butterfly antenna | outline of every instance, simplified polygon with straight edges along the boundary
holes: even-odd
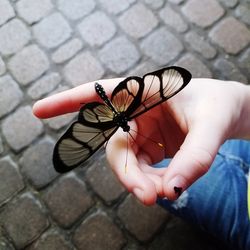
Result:
[[[127,168],[128,154],[128,145],[129,147],[128,140],[128,132],[127,134],[127,149],[126,154],[125,167],[125,175],[127,172]]]
[[[139,132],[130,128],[130,130],[134,132],[140,136],[154,143],[160,147],[160,148],[165,149],[165,148],[164,144],[163,144],[152,139],[139,133]],[[135,142],[135,140],[130,133],[129,133],[133,139]]]

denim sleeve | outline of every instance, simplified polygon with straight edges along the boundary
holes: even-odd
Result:
[[[172,202],[165,199],[158,199],[158,204],[177,216],[194,223],[216,237],[218,237],[233,249],[250,249],[250,223],[248,215],[247,197],[248,183],[248,175],[250,167],[250,142],[241,140],[229,140],[221,147],[209,171],[189,188],[181,194],[178,200]],[[165,160],[154,167],[165,167],[169,160]]]

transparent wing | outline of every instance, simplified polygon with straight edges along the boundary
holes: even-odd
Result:
[[[104,130],[100,128],[89,127],[78,122],[74,122],[69,128],[66,132],[58,141],[55,146],[53,154],[53,163],[56,170],[61,173],[67,172],[81,165],[101,147],[116,131],[119,127],[113,127]]]
[[[78,117],[78,121],[74,122],[57,142],[54,149],[53,160],[54,166],[57,171],[63,173],[72,170],[72,169],[81,165],[91,156],[114,134],[118,127],[113,121],[114,115],[112,111],[107,105],[100,103],[96,102],[92,102],[85,105],[81,108]]]
[[[164,68],[160,70],[146,74],[143,78],[144,89],[141,100],[140,104],[133,112],[130,116],[131,119],[136,117],[170,98],[176,94],[184,88],[188,83],[191,79],[191,74],[186,70],[182,68],[173,66],[172,67]]]
[[[124,112],[129,113],[128,114],[132,112],[137,108],[140,103],[143,91],[144,85],[142,81],[142,78],[136,77],[128,77],[123,81],[119,83],[119,84],[114,90],[111,97],[111,101],[113,105],[118,112]]]
[[[186,70],[182,68],[173,66],[172,67],[164,68],[160,70],[149,73],[143,76],[143,78],[135,77],[131,77],[127,78],[118,85],[113,92],[111,98],[111,102],[118,112],[124,112],[129,120],[134,118],[163,102],[170,98],[176,94],[182,89],[186,86],[191,79],[191,74]]]
[[[81,123],[91,127],[95,127],[105,129],[110,128],[113,124],[114,114],[110,108],[106,105],[102,103],[96,102],[91,102],[93,103],[88,103],[81,108],[79,113],[78,120]]]

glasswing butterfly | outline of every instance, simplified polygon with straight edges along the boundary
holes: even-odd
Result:
[[[101,85],[95,82],[95,88],[96,92],[103,101],[103,103],[97,102],[88,103],[81,107],[78,116],[78,120],[72,123],[71,125],[58,141],[55,146],[53,154],[53,163],[57,172],[64,173],[82,165],[89,158],[121,127],[124,132],[130,132],[130,127],[128,122],[158,105],[175,95],[185,87],[191,79],[191,74],[185,69],[180,67],[172,66],[146,74],[142,78],[134,76],[127,78],[118,84],[112,93],[110,100]]]

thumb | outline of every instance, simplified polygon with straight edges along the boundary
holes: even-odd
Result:
[[[183,191],[187,189],[190,185],[207,172],[213,161],[219,148],[223,141],[221,133],[222,130],[216,126],[206,125],[200,124],[199,126],[195,126],[190,130],[178,152],[177,152],[167,168],[165,173],[163,177],[163,186],[164,194],[168,199],[173,200],[178,198]]]

